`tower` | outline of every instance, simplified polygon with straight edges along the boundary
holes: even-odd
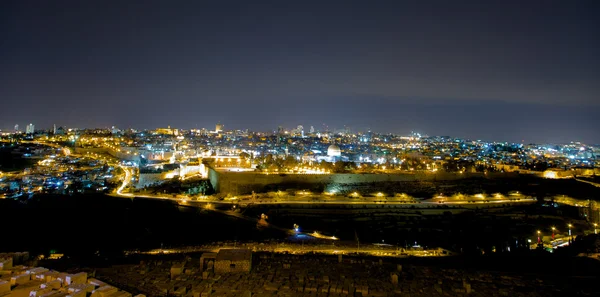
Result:
[[[35,127],[31,122],[30,124],[26,126],[26,134],[33,134],[35,129]]]
[[[15,124],[14,128],[15,132],[19,132],[19,125],[17,124]]]

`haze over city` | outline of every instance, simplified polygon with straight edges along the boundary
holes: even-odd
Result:
[[[414,131],[467,138],[532,143],[600,142],[598,117],[600,82],[600,37],[598,18],[600,7],[597,1],[552,1],[519,3],[502,1],[413,2],[383,1],[372,3],[353,1],[254,2],[250,3],[182,1],[176,4],[159,1],[128,2],[116,1],[91,2],[71,1],[44,2],[34,1],[4,1],[0,6],[4,41],[0,58],[1,130],[10,130],[18,122],[22,127],[32,122],[39,128],[50,129],[53,124],[70,127],[112,127],[146,129],[169,126],[185,129],[211,127],[216,122],[227,123],[227,128],[272,131],[281,125],[292,128],[298,125],[335,128],[350,127],[354,130],[404,134]]]

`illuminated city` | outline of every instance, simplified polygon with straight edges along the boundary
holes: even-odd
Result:
[[[0,244],[0,297],[186,297],[573,296],[600,296],[600,132],[599,103],[600,75],[600,4],[592,0],[509,3],[505,1],[232,1],[7,1],[0,3],[4,40],[0,57],[0,217],[3,223]]]
[[[519,216],[519,208],[528,208],[536,204],[573,206],[584,219],[554,220],[547,226],[529,226],[536,229],[530,238],[522,237],[502,247],[496,246],[489,251],[482,249],[479,253],[529,249],[553,250],[570,245],[574,239],[574,222],[579,235],[597,234],[600,205],[575,193],[571,198],[566,191],[549,190],[541,197],[538,187],[524,186],[522,181],[548,184],[566,182],[579,187],[600,188],[597,177],[600,169],[596,162],[600,152],[598,147],[578,142],[563,144],[515,144],[431,136],[414,133],[404,136],[371,132],[286,130],[281,128],[271,132],[253,132],[227,129],[218,123],[215,130],[202,129],[186,130],[169,127],[143,131],[111,129],[54,128],[26,133],[15,131],[2,133],[2,148],[13,157],[27,161],[27,168],[3,172],[0,181],[3,199],[29,200],[52,195],[82,196],[96,194],[119,198],[171,201],[180,207],[196,208],[255,224],[259,228],[273,229],[289,237],[286,242],[267,245],[254,241],[239,242],[239,248],[282,254],[367,255],[378,257],[440,257],[461,254],[460,250],[406,243],[402,245],[366,242],[361,245],[358,234],[333,228],[318,228],[301,217],[320,210],[334,217],[350,212],[359,220],[365,214],[381,214],[409,221],[415,216],[436,218],[440,213],[453,216],[471,212],[495,212],[510,216]],[[129,251],[130,255],[153,255],[201,252],[217,253],[232,243],[205,245]],[[287,216],[301,222],[292,224]]]

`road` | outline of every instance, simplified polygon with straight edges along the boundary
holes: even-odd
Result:
[[[596,187],[600,187],[600,184],[593,182],[577,178],[575,178],[577,181],[585,183],[592,185]]]
[[[157,249],[143,252],[139,251],[127,251],[126,254],[168,254],[198,252],[217,252],[221,249],[228,248],[246,248],[258,252],[263,251],[268,252],[297,254],[318,253],[335,255],[352,254],[361,253],[359,254],[382,257],[405,257],[409,256],[426,257],[431,257],[448,256],[452,254],[441,249],[432,249],[428,250],[420,249],[406,249],[391,245],[383,245],[365,244],[359,246],[353,243],[347,242],[316,243],[308,243],[306,244],[290,242],[280,243],[254,243],[233,243],[222,245],[208,245],[166,249]]]
[[[212,198],[208,198],[200,200],[193,200],[189,197],[184,195],[168,196],[121,193],[126,185],[125,180],[117,192],[117,196],[130,198],[134,196],[137,198],[144,198],[166,200],[171,200],[180,203],[186,203],[190,205],[204,205],[210,203],[222,205],[239,205],[243,207],[251,205],[268,205],[295,204],[299,205],[308,204],[328,204],[333,205],[337,204],[350,205],[392,205],[406,207],[427,207],[445,205],[459,206],[478,205],[488,205],[512,203],[530,203],[538,201],[535,198],[525,197],[515,200],[504,199],[498,200],[476,201],[471,202],[465,201],[447,201],[442,203],[431,201],[422,201],[414,203],[395,201],[380,201],[356,200],[343,197],[336,199],[326,198],[328,199],[299,199],[301,198],[285,199],[253,200],[230,199],[218,200]]]
[[[125,175],[125,177],[123,181],[121,186],[116,190],[117,195],[121,196],[132,197],[133,195],[134,194],[126,193],[122,193],[122,192],[129,184],[131,180],[132,176],[131,169],[126,166],[121,165],[117,165],[124,171]]]

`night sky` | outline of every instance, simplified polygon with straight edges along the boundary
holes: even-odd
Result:
[[[348,127],[355,131],[368,130],[406,134],[411,131],[476,139],[523,142],[559,142],[578,141],[600,144],[600,1],[337,1],[63,1],[7,1],[0,2],[0,129],[8,130],[18,123],[23,128],[31,121],[38,128],[57,126],[139,128],[173,127],[214,129],[214,124],[221,121],[227,129],[274,130],[278,126],[292,128],[300,124],[307,130],[312,125],[318,130]]]

